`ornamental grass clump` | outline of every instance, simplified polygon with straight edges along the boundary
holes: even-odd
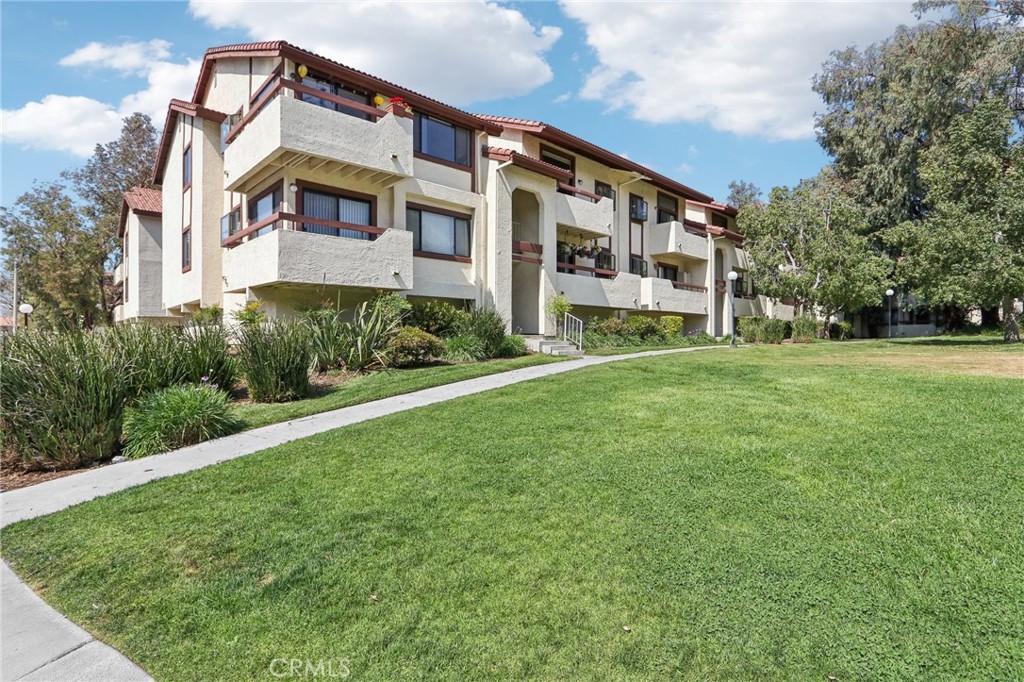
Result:
[[[808,316],[799,316],[793,320],[792,327],[792,338],[794,343],[811,343],[818,335],[820,327],[818,321]]]
[[[230,406],[228,394],[209,382],[191,386],[172,386],[144,396],[136,405],[126,411],[123,424],[124,454],[129,458],[138,458],[172,450],[234,433],[240,430],[244,424],[234,414]]]
[[[483,355],[482,359],[499,357],[506,334],[506,324],[500,314],[493,310],[487,310],[476,308],[468,312],[456,325],[455,336],[472,336],[479,340]]]
[[[379,367],[385,367],[387,362],[386,353],[387,347],[399,328],[400,318],[395,317],[387,304],[376,300],[363,303],[357,307],[353,321],[342,325],[339,330],[342,365],[349,371],[360,372]]]
[[[484,360],[488,357],[482,341],[476,336],[472,334],[463,334],[447,338],[445,344],[445,348],[444,359],[453,362],[474,362]]]
[[[282,402],[306,397],[309,389],[309,373],[313,359],[308,326],[297,322],[278,321],[274,322],[241,325],[238,332],[239,337],[238,360],[252,400],[259,402]]]
[[[3,340],[0,355],[0,426],[4,449],[15,452],[21,459],[26,469],[66,469],[79,467],[112,457],[118,451],[124,406],[134,395],[137,369],[133,366],[125,366],[99,335],[76,331],[55,334],[25,333]]]

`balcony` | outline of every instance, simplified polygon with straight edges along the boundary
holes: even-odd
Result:
[[[676,221],[657,223],[650,230],[648,239],[649,249],[652,256],[659,257],[674,255],[692,259],[707,260],[708,254],[708,248],[706,239],[687,230],[683,223]]]
[[[124,281],[125,271],[125,264],[123,260],[119,260],[113,271],[113,284],[117,284]]]
[[[555,281],[556,289],[566,295],[573,305],[617,309],[637,310],[639,307],[641,277],[635,275],[620,272],[609,278],[589,276],[580,276],[580,274],[590,274],[583,270],[577,273],[557,272]],[[560,268],[566,266],[559,263]],[[581,266],[575,266],[578,270]]]
[[[642,278],[641,283],[641,308],[645,310],[676,314],[707,315],[707,288],[703,286],[674,281],[660,278]]]
[[[413,119],[396,116],[375,108],[351,102],[340,106],[358,110],[358,115],[351,115],[292,97],[286,90],[291,89],[301,94],[309,89],[297,83],[281,81],[227,134],[229,145],[224,151],[225,190],[246,193],[254,189],[254,184],[265,176],[266,167],[292,167],[308,172],[330,173],[333,184],[346,179],[387,187],[413,175]],[[330,94],[317,92],[316,97],[330,99]]]
[[[612,199],[572,189],[570,186],[564,186],[575,192],[571,194],[560,192],[555,195],[556,222],[562,230],[582,239],[593,239],[611,236],[614,219],[614,208]]]
[[[223,275],[226,293],[240,293],[249,288],[281,284],[352,287],[370,289],[405,290],[413,287],[413,235],[410,231],[366,227],[279,213],[246,229],[257,229],[247,234],[248,241],[233,241],[233,247],[224,252]],[[345,236],[358,234],[370,235],[372,239]]]

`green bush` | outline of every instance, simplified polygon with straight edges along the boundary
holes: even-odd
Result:
[[[625,324],[619,317],[608,317],[603,319],[593,318],[587,323],[587,330],[599,336],[615,336],[625,334]]]
[[[502,342],[496,357],[505,358],[512,358],[526,355],[528,351],[526,340],[523,336],[516,334],[505,336]]]
[[[418,328],[410,326],[403,326],[389,343],[386,353],[386,359],[389,366],[398,367],[409,367],[425,365],[434,359],[443,356],[445,349],[445,344],[441,339]]]
[[[347,323],[344,317],[344,312],[329,306],[303,311],[302,320],[309,330],[309,339],[312,355],[312,364],[318,372],[325,372],[331,369],[336,369],[342,367],[342,358],[345,352],[346,335],[345,330]]]
[[[764,318],[756,317],[742,317],[738,319],[738,328],[740,337],[747,343],[757,343],[762,341],[764,322]]]
[[[500,351],[506,335],[506,327],[504,319],[496,311],[477,308],[468,312],[458,323],[455,330],[457,336],[464,336],[468,335],[475,336],[481,343],[483,350],[484,358],[490,358],[497,357]]]
[[[232,412],[226,393],[207,384],[196,386],[175,386],[161,390],[143,397],[138,404],[126,411],[123,424],[124,454],[130,458],[138,458],[171,450],[231,434],[241,429],[243,424]]]
[[[799,316],[793,320],[792,329],[792,338],[795,343],[811,343],[818,335],[820,327],[818,321],[811,317],[807,316]]]
[[[718,342],[714,336],[703,330],[702,330],[687,337],[687,341],[692,345],[716,345]]]
[[[402,325],[411,316],[412,305],[404,298],[395,292],[390,292],[386,293],[380,293],[372,299],[370,306],[379,310],[381,315],[384,319],[393,321],[396,328]]]
[[[178,379],[161,387],[177,384],[197,384],[205,380],[225,391],[230,391],[238,381],[238,364],[230,354],[229,334],[226,329],[218,325],[189,325],[181,329],[181,342],[174,360],[177,366]]]
[[[414,302],[406,323],[435,336],[442,337],[452,336],[456,334],[456,328],[468,313],[445,301],[428,300]]]
[[[837,323],[832,323],[829,327],[829,335],[832,340],[847,340],[851,338],[853,334],[853,326],[851,322],[844,320]]]
[[[24,333],[3,339],[0,345],[0,427],[5,447],[17,453],[27,469],[69,469],[106,459],[116,454],[120,438],[124,406],[132,398],[138,370],[132,365],[125,366],[100,335],[75,331],[54,334]]]
[[[663,330],[655,318],[642,315],[629,315],[624,326],[624,332],[629,335],[638,337],[642,340],[647,340],[653,337],[664,337]]]
[[[303,398],[309,391],[309,372],[312,365],[312,351],[308,327],[302,323],[278,321],[267,323],[242,325],[239,331],[238,359],[248,387],[250,397],[257,402],[279,402]]]
[[[380,366],[386,366],[385,350],[399,328],[399,320],[393,316],[387,304],[372,301],[361,304],[356,310],[354,321],[344,324],[339,328],[340,338],[341,362],[348,371],[360,372]]]
[[[261,324],[267,321],[267,316],[261,301],[255,300],[246,303],[242,310],[238,311],[235,316],[237,321],[243,325],[254,325]]]
[[[681,335],[684,329],[684,318],[680,316],[662,316],[659,321],[662,329],[666,337],[673,337]]]
[[[761,325],[760,341],[765,343],[774,344],[781,344],[786,337],[787,327],[789,323],[782,320],[774,319],[764,319]]]
[[[194,324],[201,325],[208,325],[213,324],[218,325],[222,322],[223,316],[223,310],[221,306],[217,305],[206,306],[201,308],[193,314],[191,320]]]
[[[448,338],[445,342],[445,348],[444,359],[455,362],[478,361],[488,358],[483,342],[479,338],[472,334],[463,334]]]

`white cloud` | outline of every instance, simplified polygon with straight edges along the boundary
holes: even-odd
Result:
[[[114,104],[87,97],[71,97],[55,94],[48,95],[36,102],[30,102],[18,109],[3,110],[0,137],[3,141],[38,150],[67,152],[79,156],[90,156],[97,143],[104,143],[117,138],[124,118],[137,111],[149,115],[158,130],[162,125],[171,98],[189,99],[199,72],[200,61],[190,59],[183,63],[164,61],[170,54],[170,43],[158,39],[143,43],[138,42],[115,45],[91,43],[75,51],[59,62],[65,66],[113,69],[122,75],[136,75],[146,77],[147,87],[129,94]]]
[[[690,175],[694,174],[696,170],[694,166],[688,163],[683,163],[677,168],[677,172],[682,173],[680,174]]]
[[[855,3],[851,2],[589,3],[561,0],[564,13],[583,24],[588,42],[600,64],[589,74],[580,94],[583,98],[607,102],[611,109],[625,109],[635,119],[656,123],[707,122],[717,130],[762,136],[771,139],[799,139],[813,136],[813,112],[821,106],[811,87],[811,79],[832,51],[853,44],[863,46],[890,35],[898,24],[913,22],[909,2]]]
[[[699,154],[699,150],[694,144],[690,144],[688,148],[688,153],[691,158],[696,158]]]
[[[113,69],[125,73],[144,71],[154,62],[169,59],[171,44],[165,40],[155,39],[145,42],[127,42],[119,44],[108,44],[92,42],[61,59],[58,63],[63,66],[74,67],[84,66]]]
[[[551,26],[534,27],[519,11],[490,2],[373,2],[351,3],[297,2],[207,2],[192,0],[189,4],[193,15],[218,28],[243,30],[254,40],[284,39],[302,47],[452,104],[460,105],[522,95],[552,80],[553,74],[543,55],[561,37],[562,29]]]
[[[572,98],[572,92],[566,92],[559,95],[552,100],[552,103],[557,104],[561,104],[570,101]]]

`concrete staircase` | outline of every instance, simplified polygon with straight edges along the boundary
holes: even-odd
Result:
[[[580,357],[584,355],[583,351],[579,349],[573,344],[565,341],[543,336],[534,335],[524,337],[530,350],[540,353],[544,353],[555,356],[574,357]]]

